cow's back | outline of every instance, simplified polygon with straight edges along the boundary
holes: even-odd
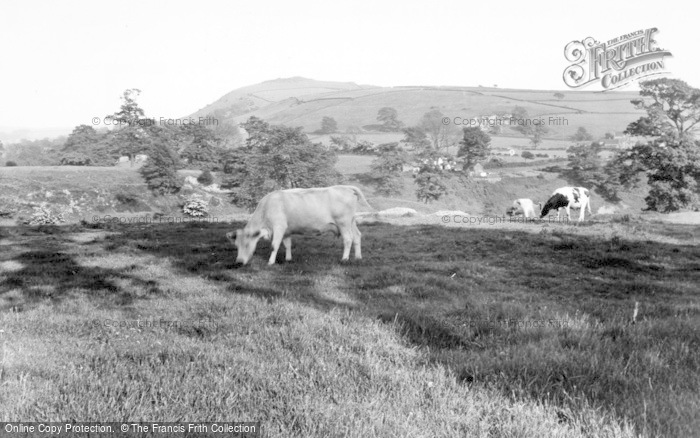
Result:
[[[312,229],[322,229],[329,224],[334,224],[340,221],[351,220],[355,213],[357,205],[357,198],[352,188],[348,186],[334,186],[326,188],[292,189],[278,191],[271,193],[265,197],[264,213],[266,224],[272,229],[277,224],[284,223],[289,231]]]

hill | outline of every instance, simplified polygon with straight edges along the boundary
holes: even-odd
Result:
[[[292,77],[267,81],[231,91],[216,101],[208,105],[191,115],[192,118],[204,117],[208,115],[214,115],[218,117],[230,118],[249,113],[274,104],[290,99],[294,100],[303,96],[320,96],[335,93],[340,91],[359,90],[373,87],[363,87],[353,83],[347,83],[319,81],[298,77]]]
[[[393,107],[398,111],[399,117],[406,125],[415,125],[422,115],[431,110],[437,109],[450,118],[466,119],[499,113],[511,113],[515,106],[525,107],[531,118],[542,117],[550,130],[546,138],[563,140],[574,134],[580,125],[598,138],[609,132],[620,132],[644,113],[632,107],[630,100],[639,96],[636,92],[617,92],[567,91],[562,98],[554,97],[555,91],[506,89],[479,87],[443,87],[433,86],[387,87],[362,86],[352,83],[326,82],[296,77],[264,82],[232,91],[215,102],[192,114],[193,118],[210,115],[240,123],[252,115],[272,123],[303,127],[309,133],[320,128],[321,119],[325,116],[334,117],[341,132],[349,127],[376,124],[377,111],[383,107]]]

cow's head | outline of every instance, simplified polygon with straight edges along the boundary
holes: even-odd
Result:
[[[567,197],[561,194],[555,194],[548,200],[542,208],[541,211],[540,217],[543,218],[548,214],[550,210],[555,210],[562,207],[566,207],[569,203],[569,201]]]
[[[259,239],[264,238],[269,239],[269,232],[266,230],[260,230],[238,229],[235,233],[235,239],[233,232],[226,233],[226,237],[234,244],[237,249],[237,256],[236,261],[245,265],[252,257],[255,251]]]

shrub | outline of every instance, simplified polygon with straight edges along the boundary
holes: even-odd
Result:
[[[134,206],[138,203],[138,199],[136,195],[134,194],[129,193],[125,193],[121,192],[123,193],[118,193],[115,195],[115,199],[121,204],[125,205]]]
[[[54,225],[65,221],[62,213],[55,213],[45,205],[34,207],[34,212],[30,218],[24,222],[29,225]]]
[[[85,166],[89,166],[91,163],[91,158],[82,153],[76,152],[72,152],[67,154],[61,158],[60,163],[62,165]]]
[[[7,161],[5,165],[8,167],[12,167],[17,166],[17,163],[14,161]]]
[[[522,158],[527,159],[534,159],[535,157],[533,153],[528,151],[523,151],[521,155]]]
[[[377,153],[377,150],[374,144],[368,141],[358,141],[355,146],[351,148],[349,152],[353,154],[364,155],[373,155]]]
[[[183,212],[188,215],[194,217],[205,217],[208,213],[208,207],[207,202],[203,199],[197,196],[193,196],[185,201],[183,208]]]
[[[212,184],[213,184],[214,180],[212,173],[208,170],[204,170],[197,178],[197,181],[204,186],[208,186]]]

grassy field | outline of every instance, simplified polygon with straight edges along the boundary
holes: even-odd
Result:
[[[209,224],[22,228],[0,227],[0,352],[0,418],[4,421],[61,420],[260,421],[270,437],[362,436],[443,437],[462,436],[691,436],[700,430],[700,334],[697,329],[700,320],[698,227],[621,220],[617,223],[484,225],[362,225],[364,260],[340,264],[341,242],[326,235],[295,240],[295,261],[266,267],[269,246],[263,242],[249,267],[234,265],[234,250],[223,240],[223,233],[242,224]]]

